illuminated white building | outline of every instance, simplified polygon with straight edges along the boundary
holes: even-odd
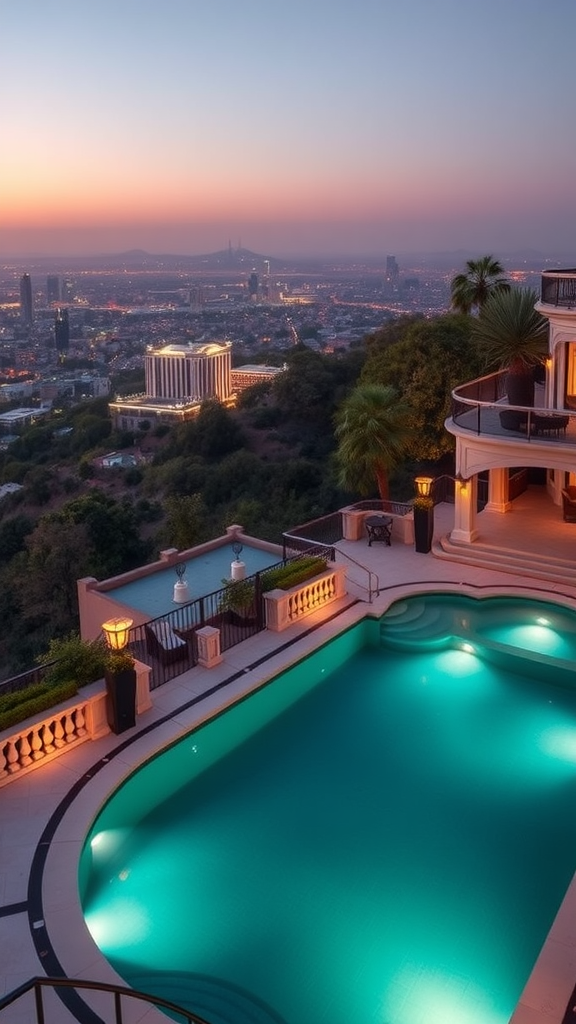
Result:
[[[149,349],[145,357],[145,376],[147,397],[180,399],[187,398],[198,401],[208,398],[216,398],[225,403],[231,394],[231,342],[200,344],[169,344],[157,350]]]
[[[191,419],[197,415],[202,402],[213,398],[225,405],[233,404],[231,380],[231,342],[211,342],[202,344],[184,343],[170,343],[159,349],[149,349],[145,356],[145,394],[122,397],[110,403],[109,410],[116,428],[123,430],[136,429],[143,420],[167,423]]]

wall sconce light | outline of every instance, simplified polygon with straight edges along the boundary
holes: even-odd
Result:
[[[551,371],[550,370],[552,366],[552,358],[549,356],[545,358],[544,363],[545,366],[547,371]]]
[[[460,493],[464,494],[467,492],[468,480],[460,474],[456,474],[455,481],[459,487]]]
[[[123,650],[126,646],[128,642],[130,628],[133,626],[133,620],[129,618],[116,618],[107,621],[102,624],[102,630],[104,634],[107,645],[112,650]]]
[[[419,476],[414,480],[417,496],[422,497],[429,497],[430,495],[433,482],[433,477]]]

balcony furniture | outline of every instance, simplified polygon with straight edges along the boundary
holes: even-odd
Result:
[[[186,640],[176,634],[168,621],[153,621],[146,624],[145,629],[149,651],[165,665],[175,662],[186,656],[188,651]]]
[[[527,412],[511,409],[505,409],[500,412],[500,422],[502,427],[507,430],[513,430],[526,432],[528,419]]]
[[[576,486],[571,485],[562,490],[563,516],[564,521],[576,523]]]
[[[393,519],[388,516],[374,516],[366,517],[365,522],[368,538],[368,546],[371,546],[373,541],[382,541],[389,546],[391,545],[391,534]]]
[[[561,432],[564,437],[569,421],[569,415],[553,414],[542,415],[534,413],[531,419],[531,432],[536,435],[554,435],[559,438]]]

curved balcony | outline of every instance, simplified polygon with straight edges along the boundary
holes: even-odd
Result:
[[[452,421],[455,426],[478,436],[495,437],[528,443],[547,442],[572,447],[576,447],[576,412],[565,409],[552,408],[537,404],[532,407],[510,405],[505,393],[505,381],[508,371],[500,371],[463,384],[452,391]],[[536,404],[539,391],[543,397],[543,386],[536,385]]]
[[[541,278],[541,295],[540,300],[542,304],[570,309],[576,309],[576,268],[557,271],[543,271]]]

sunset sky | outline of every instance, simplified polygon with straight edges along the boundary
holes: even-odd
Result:
[[[3,0],[0,39],[0,256],[105,253],[140,247],[154,253],[204,253],[239,244],[270,256],[426,252],[460,249],[504,254],[527,248],[576,258],[576,0],[292,0],[281,4],[276,0]]]

